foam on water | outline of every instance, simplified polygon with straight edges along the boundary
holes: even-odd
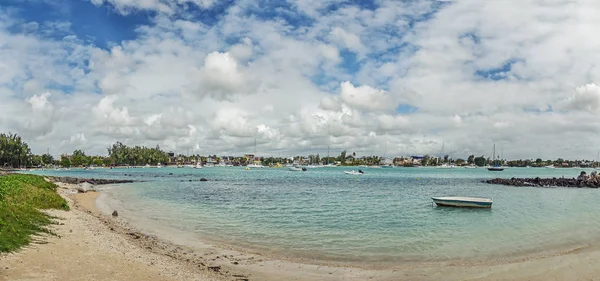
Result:
[[[429,168],[365,169],[366,174],[361,176],[344,175],[342,168],[312,169],[306,172],[292,172],[282,169],[265,169],[246,171],[241,168],[208,168],[200,170],[163,168],[159,169],[135,169],[43,171],[37,173],[82,177],[139,179],[145,182],[105,187],[100,208],[106,210],[119,209],[119,215],[129,219],[139,227],[182,243],[193,243],[194,239],[208,240],[279,255],[326,260],[383,263],[387,262],[444,260],[452,258],[473,259],[499,257],[530,253],[550,248],[573,247],[590,242],[600,230],[599,208],[600,190],[586,189],[511,187],[483,184],[480,180],[492,177],[534,176],[547,177],[557,176],[575,177],[580,171],[573,169],[508,169],[500,173],[479,169],[433,169]],[[448,195],[493,197],[494,203],[492,210],[481,210],[432,207],[430,197]],[[202,177],[209,178],[208,182],[196,181]]]

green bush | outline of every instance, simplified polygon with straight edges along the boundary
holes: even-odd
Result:
[[[47,233],[51,233],[44,227],[53,222],[47,215],[40,211],[40,209],[55,209],[70,210],[66,201],[56,193],[57,186],[44,180],[43,177],[33,175],[15,174],[10,175],[0,176],[0,252],[7,252],[15,250],[22,246],[31,242],[31,235],[42,232]]]

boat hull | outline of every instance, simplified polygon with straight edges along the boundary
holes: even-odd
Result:
[[[502,171],[505,169],[503,168],[488,168],[488,171]]]
[[[449,199],[432,198],[433,202],[438,206],[451,207],[476,208],[491,208],[492,204],[492,201],[488,199],[479,201],[471,200]]]

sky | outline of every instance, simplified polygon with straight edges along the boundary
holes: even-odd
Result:
[[[338,155],[343,149],[360,155],[403,156],[442,153],[465,159],[469,154],[491,156],[494,143],[498,154],[510,159],[544,158],[595,159],[600,146],[600,37],[596,35],[600,25],[600,2],[549,0],[457,1],[412,0],[408,1],[375,0],[369,1],[313,0],[262,1],[172,0],[2,0],[0,8],[0,132],[18,133],[29,143],[34,153],[50,153],[57,156],[80,148],[89,154],[106,155],[106,148],[117,140],[129,145],[159,146],[164,150],[180,153],[231,155],[256,152],[260,156],[286,156],[313,153]]]

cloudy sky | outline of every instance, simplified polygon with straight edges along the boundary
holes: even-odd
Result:
[[[313,152],[337,154],[343,149],[363,155],[400,155],[439,154],[442,146],[456,158],[471,154],[491,156],[493,143],[505,158],[595,158],[600,146],[600,36],[600,2],[551,0],[479,1],[384,0],[362,1],[315,0],[264,1],[164,0],[2,0],[0,6],[0,131],[21,134],[38,154],[49,149],[54,156],[80,148],[91,154],[106,154],[106,148],[114,141],[160,147],[180,153],[240,154],[255,151],[260,155],[288,155]]]

